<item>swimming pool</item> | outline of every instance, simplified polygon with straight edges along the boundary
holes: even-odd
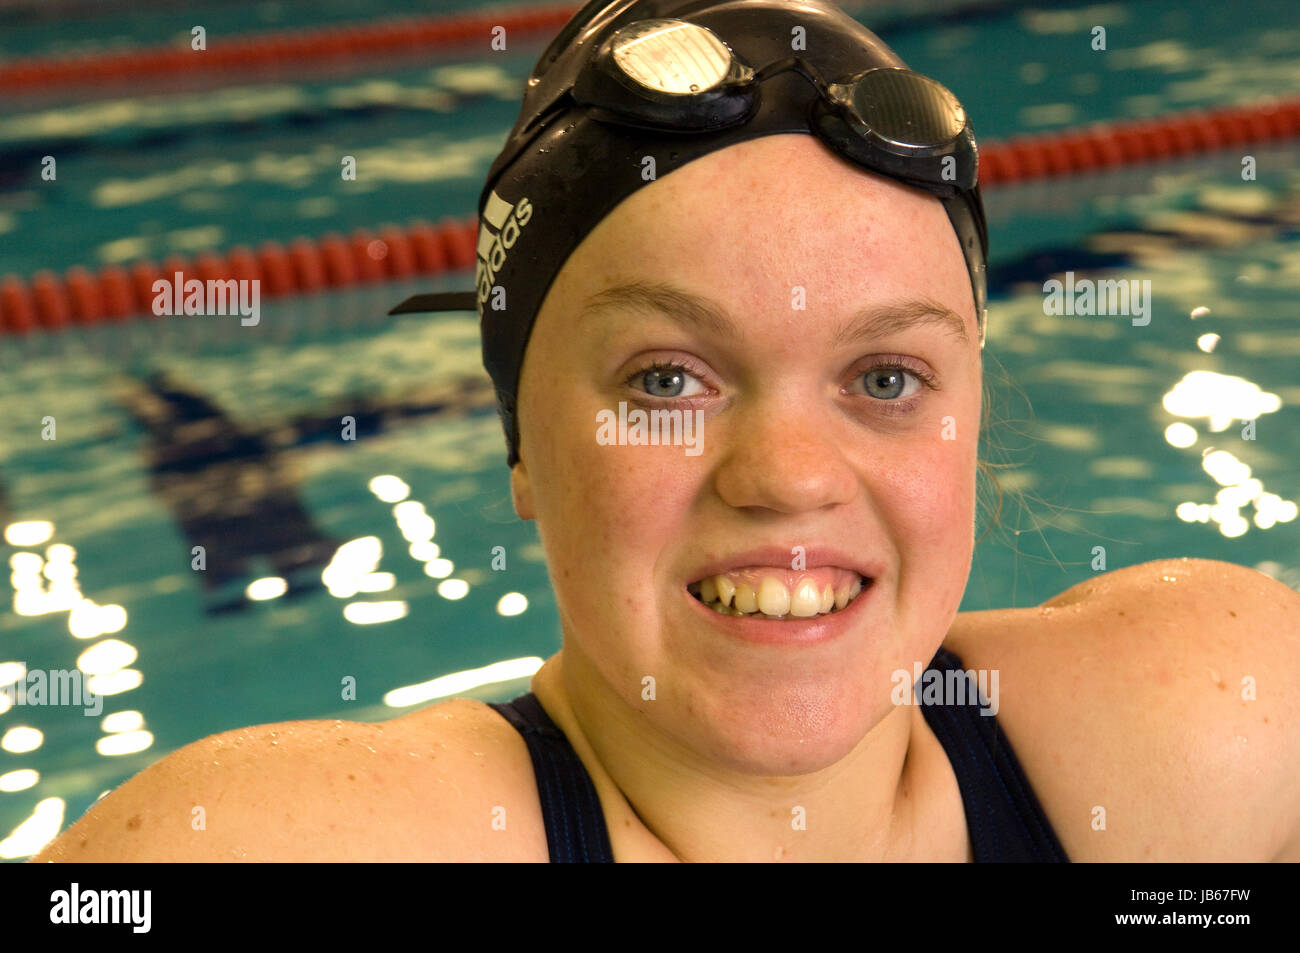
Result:
[[[192,739],[244,724],[306,718],[387,719],[444,693],[505,700],[522,690],[531,664],[559,648],[558,622],[535,532],[512,514],[501,437],[471,315],[383,317],[389,305],[418,290],[468,287],[466,274],[264,301],[257,327],[226,320],[149,320],[0,338],[0,514],[13,590],[0,617],[0,674],[77,668],[99,673],[104,709],[91,718],[76,706],[15,705],[0,714],[0,856],[19,860],[83,813],[101,793]],[[1097,175],[990,189],[990,365],[999,417],[986,456],[1003,463],[1004,523],[978,546],[963,609],[1032,605],[1095,573],[1101,546],[1107,570],[1176,554],[1254,565],[1298,587],[1300,338],[1294,320],[1300,273],[1300,167],[1295,148],[1256,149],[1257,180],[1242,181],[1240,152]],[[120,262],[471,213],[487,168],[517,112],[519,92],[541,46],[533,41],[492,56],[440,54],[433,63],[368,68],[332,77],[45,103],[11,100],[0,121],[0,274]],[[846,5],[918,70],[940,77],[968,107],[981,140],[1300,93],[1300,16],[1288,2],[1256,3],[1249,18],[1230,8],[1149,2],[1045,10],[1014,3]],[[158,8],[66,19],[28,16],[0,11],[0,54],[10,58],[168,42],[190,30]],[[318,4],[212,3],[210,36],[469,8],[463,4]],[[1068,271],[1080,279],[1150,280],[1150,320],[1044,314],[1043,282]],[[1087,37],[1095,23],[1108,26],[1108,51],[1093,51]],[[339,179],[339,156],[357,157],[357,181]],[[43,155],[59,157],[55,184],[39,178]],[[357,440],[337,439],[342,416],[355,418]],[[208,569],[193,571],[193,546],[204,546]]]

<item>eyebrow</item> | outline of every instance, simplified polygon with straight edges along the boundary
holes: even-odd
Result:
[[[582,318],[609,309],[652,310],[691,328],[714,336],[735,339],[743,337],[741,328],[720,305],[709,299],[664,282],[656,283],[633,281],[608,288],[587,297],[581,313]],[[897,302],[864,307],[836,329],[832,337],[834,347],[842,347],[866,339],[885,336],[914,326],[935,325],[964,341],[969,340],[964,320],[950,309],[926,298],[915,298]]]

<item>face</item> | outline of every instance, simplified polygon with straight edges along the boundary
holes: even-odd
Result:
[[[938,198],[859,170],[808,135],[780,135],[740,143],[696,160],[627,198],[574,251],[548,293],[530,340],[519,387],[521,461],[511,473],[516,510],[538,523],[564,631],[565,686],[591,709],[623,702],[681,749],[745,774],[784,775],[815,771],[845,757],[891,710],[892,674],[928,663],[956,615],[972,556],[981,369],[972,293],[957,238]],[[844,609],[810,618],[738,618],[708,609],[696,594],[747,583],[766,609],[784,606],[767,576],[789,591],[838,589],[861,577],[865,587]],[[635,411],[676,410],[702,426],[696,448],[676,429],[679,445],[617,443],[620,403],[635,434]]]

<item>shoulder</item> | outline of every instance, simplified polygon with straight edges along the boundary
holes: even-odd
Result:
[[[529,759],[517,732],[486,705],[469,699],[451,699],[389,722],[305,721],[260,725],[210,736],[180,748],[121,785],[36,856],[34,861],[389,860],[535,860],[539,832],[543,860],[545,844]],[[530,827],[530,810],[539,815]]]
[[[1081,860],[1293,860],[1300,845],[1300,807],[1293,776],[1300,744],[1300,594],[1254,570],[1216,561],[1180,559],[1154,561],[1096,577],[1034,608],[962,614],[945,644],[971,666],[1000,670],[999,720],[1069,854]]]

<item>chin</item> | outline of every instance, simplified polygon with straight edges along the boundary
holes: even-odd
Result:
[[[763,776],[796,776],[818,771],[836,763],[850,753],[876,721],[892,709],[886,700],[885,710],[875,714],[861,708],[861,692],[851,690],[847,679],[832,686],[824,682],[813,684],[790,683],[765,687],[761,693],[718,698],[718,708],[703,721],[684,727],[696,736],[696,745],[706,757],[738,773]]]

